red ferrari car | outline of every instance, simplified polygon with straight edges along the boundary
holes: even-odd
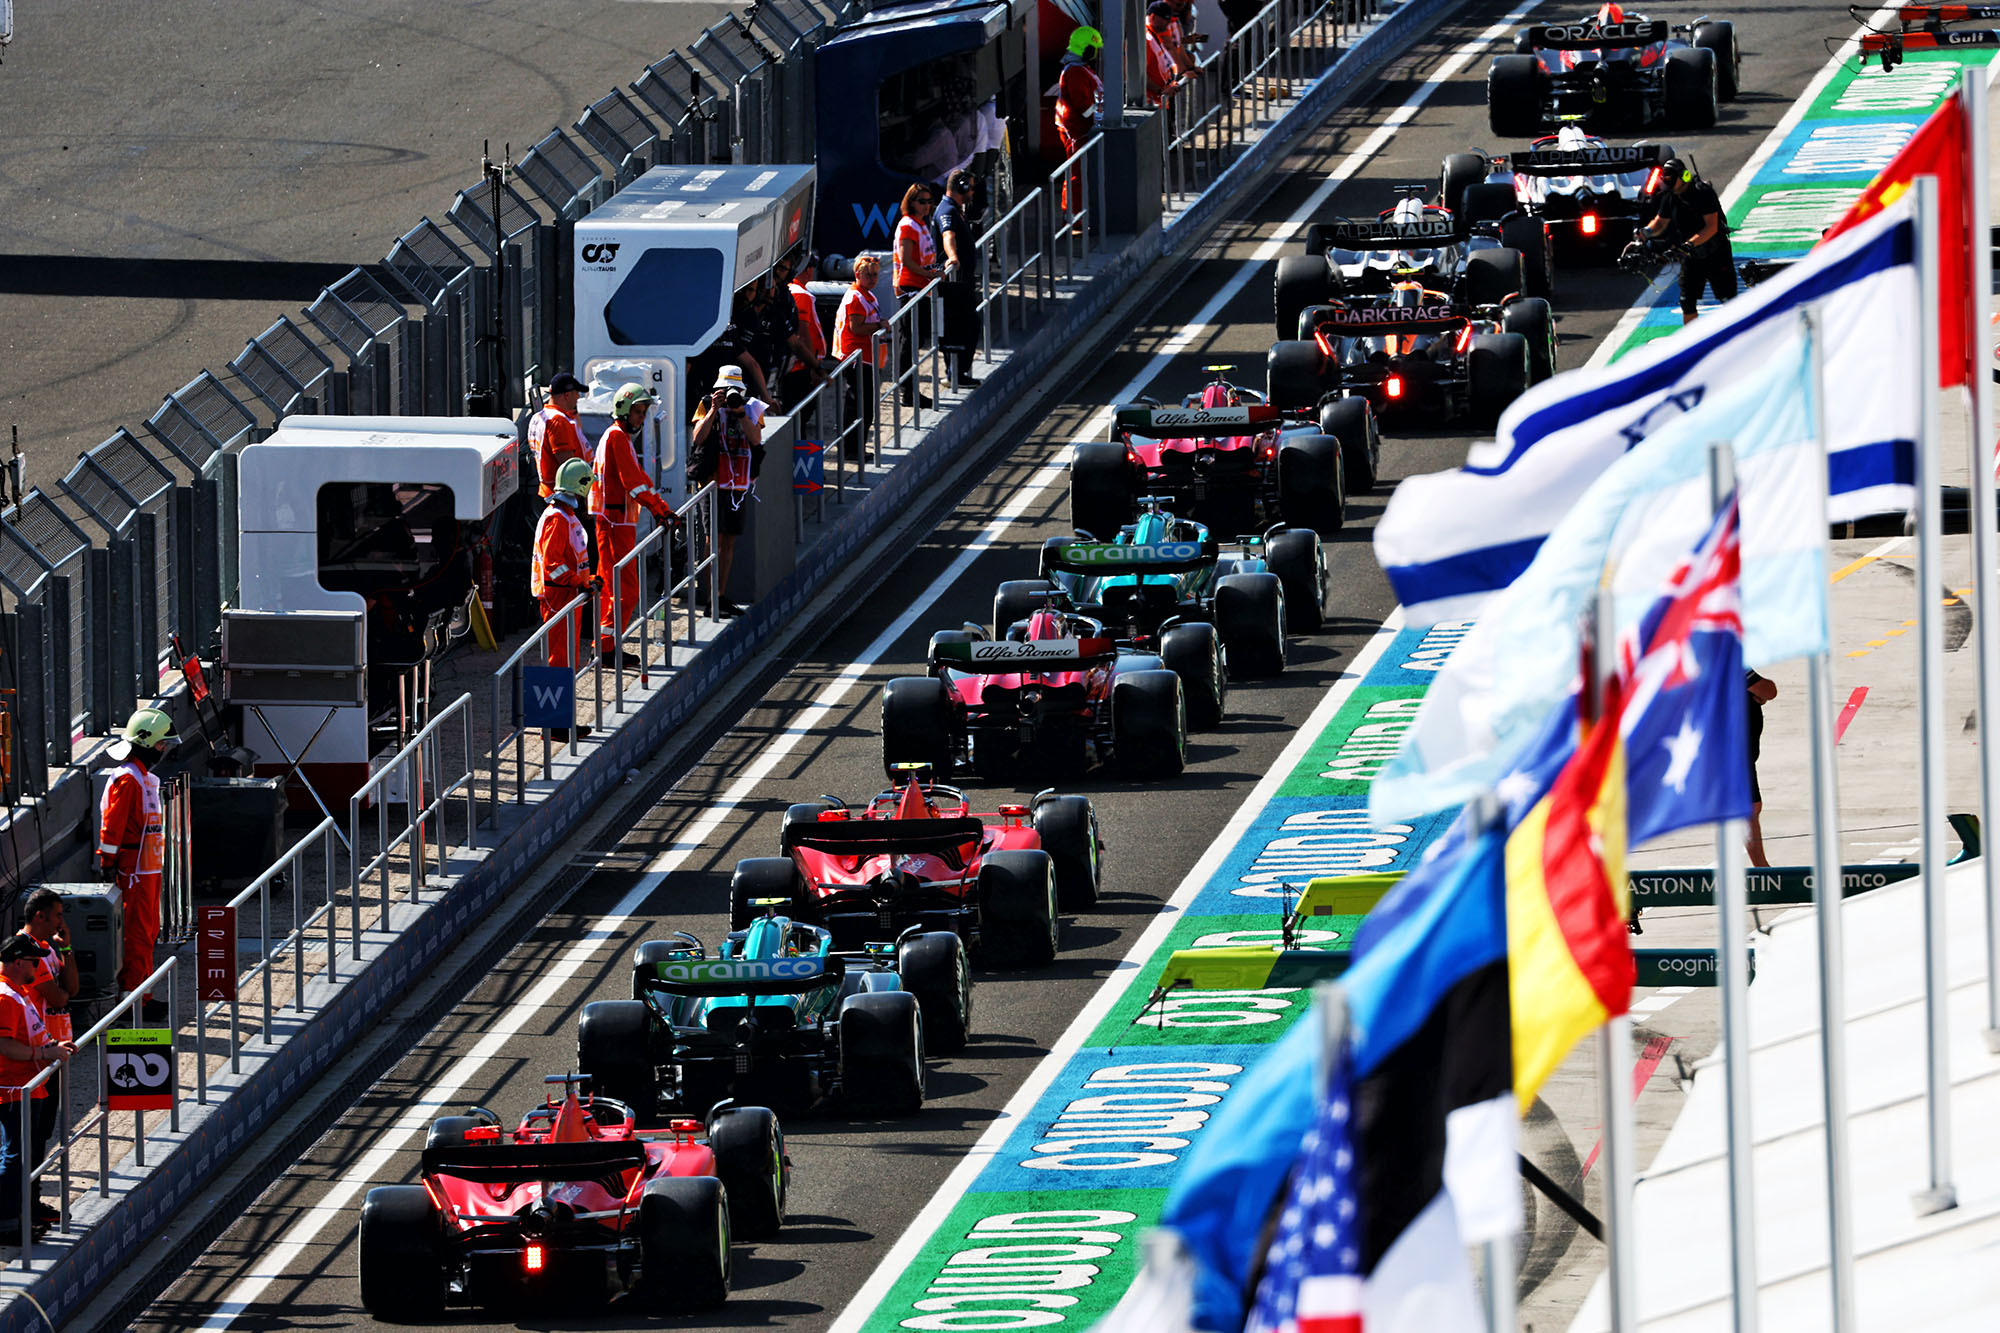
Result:
[[[1086,910],[1096,899],[1102,845],[1093,807],[1087,798],[1042,792],[1027,804],[1001,805],[996,813],[976,813],[960,789],[929,781],[927,764],[894,764],[900,785],[877,795],[857,812],[833,796],[790,806],[781,833],[783,856],[739,861],[731,886],[732,926],[739,929],[777,903],[783,914],[830,929],[837,948],[859,948],[867,940],[890,940],[910,931],[951,931],[984,960],[1000,966],[1042,965],[1054,960],[1058,910]],[[932,1047],[950,1046],[954,1033],[931,1033]]]
[[[679,1118],[660,1131],[638,1131],[630,1106],[580,1091],[586,1075],[555,1075],[544,1080],[554,1091],[510,1132],[485,1108],[435,1121],[422,1157],[421,1184],[378,1187],[367,1193],[360,1224],[361,1294],[366,1309],[380,1317],[405,1321],[431,1320],[449,1303],[502,1308],[611,1299],[630,1292],[659,1312],[720,1307],[728,1297],[732,1230],[749,1240],[774,1236],[783,1223],[788,1181],[782,1137],[774,1114],[761,1107],[718,1106],[706,1122]]]

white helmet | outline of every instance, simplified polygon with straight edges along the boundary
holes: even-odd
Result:
[[[1577,150],[1592,146],[1591,137],[1580,126],[1566,125],[1559,128],[1557,138],[1557,147],[1562,150]]]
[[[1392,220],[1397,224],[1422,222],[1425,216],[1423,203],[1420,199],[1413,197],[1406,197],[1395,205]]]

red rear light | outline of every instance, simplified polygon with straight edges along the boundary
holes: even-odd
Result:
[[[1663,170],[1662,166],[1656,166],[1650,170],[1643,188],[1644,193],[1650,195],[1658,190],[1662,181]]]
[[[524,1249],[524,1270],[529,1273],[539,1273],[544,1271],[546,1266],[546,1257],[545,1248],[540,1242],[529,1242]]]
[[[1456,341],[1455,351],[1462,356],[1470,347],[1473,336],[1473,327],[1469,321],[1462,329]]]
[[[674,1119],[669,1122],[668,1129],[678,1135],[694,1135],[702,1132],[704,1127],[701,1121],[691,1119]]]
[[[1019,818],[1027,816],[1029,812],[1027,806],[1016,804],[1006,804],[998,807],[998,813],[1004,816]]]
[[[1599,221],[1596,215],[1591,213],[1586,213],[1581,216],[1580,227],[1581,233],[1586,236],[1595,236],[1599,229]]]
[[[1384,392],[1386,397],[1390,399],[1398,399],[1403,395],[1404,385],[1400,376],[1390,375],[1384,379]]]

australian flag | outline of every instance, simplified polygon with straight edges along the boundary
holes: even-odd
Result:
[[[1349,1061],[1344,1055],[1333,1060],[1321,1112],[1304,1138],[1288,1196],[1271,1243],[1246,1333],[1361,1333],[1363,1284],[1357,1199],[1354,1180],[1354,1151],[1349,1128],[1351,1113]]]
[[[1627,683],[1621,727],[1627,759],[1628,839],[1631,846],[1688,826],[1749,817],[1751,804],[1739,586],[1740,537],[1737,499],[1732,493],[1697,546],[1678,566],[1663,594],[1620,645],[1620,669]]]

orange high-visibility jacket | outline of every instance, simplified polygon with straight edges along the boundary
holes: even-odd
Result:
[[[551,403],[531,417],[527,439],[538,470],[540,495],[545,499],[553,493],[557,474],[563,463],[572,457],[588,461],[590,452],[575,419]]]
[[[798,312],[801,329],[805,332],[815,357],[822,358],[826,356],[828,346],[814,297],[806,287],[798,283],[791,283],[788,288]]]
[[[634,504],[643,504],[658,518],[667,519],[672,509],[659,494],[639,462],[631,437],[622,426],[614,422],[604,433],[598,445],[594,468],[596,476],[589,493],[589,513],[606,515],[615,523],[632,523],[636,517],[631,511]]]
[[[852,353],[863,352],[865,361],[869,342],[876,342],[874,360],[878,366],[886,363],[886,347],[881,345],[878,335],[857,336],[850,331],[849,324],[850,318],[857,318],[861,323],[880,321],[880,303],[871,292],[865,292],[857,287],[850,287],[843,297],[837,313],[834,347],[834,356],[843,360]]]
[[[105,788],[101,817],[98,850],[100,863],[122,874],[162,872],[164,864],[164,821],[159,779],[138,762],[129,759],[119,767]]]
[[[539,598],[552,590],[576,590],[587,586],[590,578],[587,562],[586,532],[572,505],[552,502],[544,511],[538,523],[531,569],[531,594]]]

